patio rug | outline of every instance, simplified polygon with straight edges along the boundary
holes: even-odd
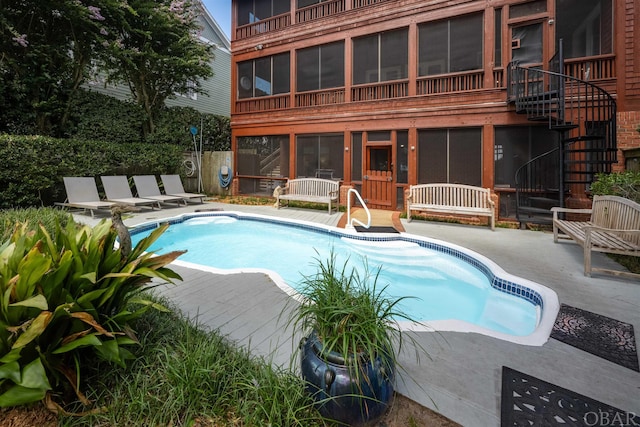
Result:
[[[625,423],[632,417],[631,422],[640,422],[640,416],[626,412],[590,398],[504,366],[502,370],[501,419],[501,427],[522,426],[570,426],[603,425],[600,421],[625,420],[622,424],[614,425],[634,425]]]
[[[560,309],[550,336],[555,339],[630,369],[640,372],[633,325],[594,313],[570,306],[561,303]]]

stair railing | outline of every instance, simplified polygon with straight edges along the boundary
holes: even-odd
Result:
[[[357,190],[353,188],[350,188],[347,193],[347,220],[345,228],[351,229],[355,228],[353,224],[356,223],[362,226],[367,229],[369,229],[371,225],[371,216],[370,211],[366,205],[366,204]],[[356,218],[351,218],[351,193],[356,194],[355,195],[364,209],[367,215],[367,222],[366,224],[362,222]]]
[[[507,81],[507,100],[515,104],[516,112],[525,113],[531,121],[548,121],[549,129],[559,132],[561,140],[559,144],[560,150],[555,149],[531,159],[516,172],[517,214],[520,218],[520,207],[531,207],[532,197],[541,190],[551,188],[558,189],[559,205],[563,205],[566,184],[591,184],[598,172],[610,172],[611,166],[616,160],[616,102],[608,92],[589,82],[553,71],[522,67],[515,63],[511,63],[508,68]],[[556,68],[560,65],[550,64]]]

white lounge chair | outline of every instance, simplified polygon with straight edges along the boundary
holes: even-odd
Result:
[[[182,201],[186,206],[186,202],[183,197],[174,196],[163,194],[160,191],[155,176],[151,175],[137,175],[133,177],[138,196],[142,198],[155,200],[160,203],[176,203],[180,205]]]
[[[133,195],[126,176],[120,175],[118,176],[101,176],[101,179],[106,196],[106,200],[113,202],[130,206],[150,206],[152,210],[156,204],[161,209],[160,202],[156,200],[134,197]]]
[[[99,196],[95,179],[92,177],[63,177],[67,198],[65,202],[58,202],[54,204],[65,207],[70,207],[84,209],[85,212],[89,210],[93,218],[94,210],[109,209],[117,203],[101,200]]]
[[[205,196],[206,198],[206,194],[195,193],[187,192],[184,189],[181,179],[179,175],[160,175],[163,185],[165,194],[173,196],[181,197],[186,201],[195,199],[199,199],[202,204]]]

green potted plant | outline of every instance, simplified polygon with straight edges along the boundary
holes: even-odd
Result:
[[[364,264],[364,273],[360,273],[354,268],[349,269],[349,259],[339,266],[333,250],[326,261],[316,259],[318,267],[317,273],[305,277],[299,292],[298,304],[290,312],[289,325],[304,337],[299,348],[301,373],[307,385],[307,390],[313,397],[321,414],[327,418],[348,425],[367,425],[382,417],[392,403],[397,362],[396,352],[402,344],[403,335],[397,324],[398,320],[414,321],[400,309],[400,302],[408,297],[393,297],[387,294],[387,287],[378,284],[380,268],[372,273],[365,259]]]

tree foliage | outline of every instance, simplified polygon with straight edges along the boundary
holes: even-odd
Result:
[[[71,1],[47,0],[0,0],[0,109],[4,112],[0,117],[0,131],[16,134],[37,134],[57,136],[67,136],[74,101],[82,84],[96,72],[107,72],[109,82],[126,83],[131,89],[133,99],[144,109],[147,133],[153,131],[154,121],[167,98],[192,90],[204,94],[196,81],[212,76],[209,61],[213,58],[212,47],[198,41],[197,9],[193,0],[75,0]]]
[[[0,0],[0,53],[0,107],[9,113],[2,120],[12,133],[62,134],[69,112],[69,104],[75,93],[86,78],[88,67],[93,57],[103,51],[106,34],[103,24],[105,20],[117,21],[121,10],[118,0],[65,1],[43,0]]]
[[[104,69],[108,73],[107,82],[128,84],[135,102],[147,113],[147,122],[144,130],[146,134],[153,133],[155,126],[155,122],[167,99],[173,98],[178,94],[191,92],[205,93],[197,80],[213,76],[209,62],[213,57],[213,46],[202,43],[197,40],[200,29],[197,18],[199,4],[190,0],[129,0],[122,24],[111,28],[113,38],[103,59]]]

